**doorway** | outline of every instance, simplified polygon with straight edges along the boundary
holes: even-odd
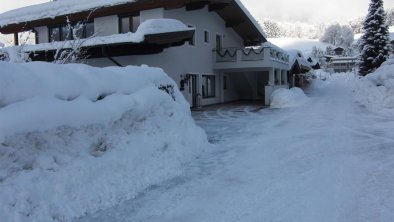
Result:
[[[188,74],[189,78],[189,82],[188,84],[189,90],[189,94],[190,94],[192,99],[190,104],[191,108],[198,108],[198,99],[197,82],[197,75],[195,74]]]

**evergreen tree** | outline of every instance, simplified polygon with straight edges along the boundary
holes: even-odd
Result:
[[[368,14],[364,22],[363,27],[364,33],[361,39],[361,49],[362,49],[360,57],[360,69],[359,71],[361,75],[365,75],[372,72],[377,68],[388,58],[391,47],[389,40],[389,32],[388,27],[386,21],[386,14],[383,7],[383,0],[371,0],[369,8]]]

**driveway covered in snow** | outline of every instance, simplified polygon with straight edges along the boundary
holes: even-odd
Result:
[[[297,108],[259,110],[252,106],[241,106],[237,108],[208,111],[194,114],[196,121],[207,133],[213,145],[209,152],[205,153],[187,166],[184,175],[150,188],[135,198],[114,208],[102,211],[95,215],[90,215],[77,221],[116,221],[199,222],[203,221],[216,222],[245,221],[301,221],[305,222],[326,221],[394,221],[394,117],[370,113],[354,101],[352,93],[345,81],[335,81],[323,88],[317,88],[310,91],[310,102]]]

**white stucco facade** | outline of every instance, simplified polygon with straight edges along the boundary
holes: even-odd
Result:
[[[160,9],[141,11],[141,20],[145,20],[163,15],[164,18],[170,18],[179,20],[188,25],[195,27],[195,45],[186,44],[178,47],[173,47],[166,49],[160,54],[117,57],[113,58],[123,66],[130,65],[140,65],[145,64],[151,66],[160,67],[173,78],[178,85],[183,78],[188,74],[192,74],[197,76],[197,85],[201,86],[201,79],[203,75],[213,75],[216,77],[215,86],[215,97],[211,98],[201,98],[201,105],[206,105],[224,102],[221,98],[221,89],[220,72],[215,71],[214,67],[212,51],[216,46],[216,35],[221,35],[223,47],[243,47],[243,41],[233,29],[225,27],[225,21],[218,15],[214,12],[209,12],[206,6],[204,9],[191,11],[187,11],[183,8],[168,10]],[[88,64],[102,67],[115,65],[110,60],[104,58],[100,59],[89,60]],[[183,93],[186,99],[191,103],[193,95],[190,91],[185,89]],[[204,42],[204,33],[206,30],[209,34],[209,43]],[[200,87],[197,87],[197,94],[202,95]],[[149,14],[153,17],[148,17]]]
[[[117,15],[111,15],[113,16],[108,16],[96,18],[94,20],[94,29],[97,36],[106,36],[116,34],[120,33],[119,32],[119,19]]]
[[[44,26],[39,26],[41,27],[37,27],[36,26],[35,31],[37,35],[38,43],[44,43],[49,42],[49,31],[48,27]]]

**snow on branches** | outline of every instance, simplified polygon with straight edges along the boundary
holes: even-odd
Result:
[[[379,67],[380,67],[383,62],[386,61],[389,56],[389,52],[391,51],[391,45],[389,41],[389,31],[388,26],[386,22],[386,14],[384,10],[383,4],[383,0],[372,0],[369,6],[368,15],[364,21],[363,26],[364,33],[361,39],[360,71],[359,72],[362,76],[372,72]]]

